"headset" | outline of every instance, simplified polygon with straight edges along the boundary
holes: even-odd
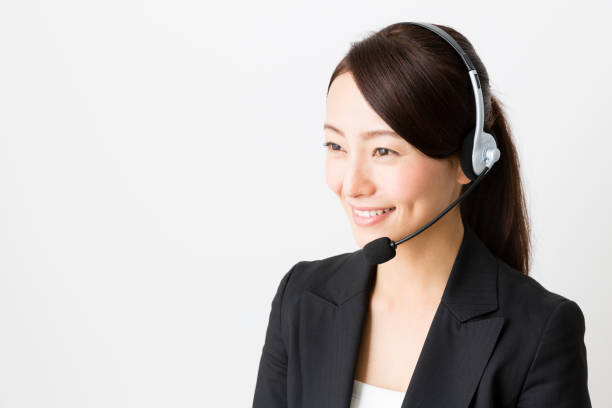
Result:
[[[416,25],[432,31],[446,41],[459,54],[467,69],[474,93],[476,112],[475,126],[463,139],[460,158],[460,164],[464,173],[471,181],[469,188],[443,211],[426,225],[408,236],[396,242],[387,237],[383,237],[366,244],[362,250],[369,264],[375,265],[386,262],[396,256],[396,246],[414,237],[426,229],[438,220],[468,195],[483,178],[500,158],[500,151],[497,146],[494,134],[491,130],[485,131],[484,126],[484,104],[481,86],[477,71],[466,52],[462,48],[447,32],[433,24],[418,22],[407,22],[406,24]]]

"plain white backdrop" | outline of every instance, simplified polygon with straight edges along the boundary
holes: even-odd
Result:
[[[281,277],[298,261],[318,259],[357,249],[346,215],[324,181],[323,127],[326,88],[333,69],[353,42],[396,21],[422,21],[448,25],[466,35],[490,72],[492,89],[505,106],[519,152],[533,231],[534,254],[532,276],[547,288],[577,302],[585,314],[590,393],[594,406],[609,406],[611,279],[612,259],[610,95],[612,91],[612,58],[610,48],[612,7],[609,1],[487,2],[251,2],[153,1],[1,0],[0,5],[0,407],[245,407],[251,404],[272,299]]]

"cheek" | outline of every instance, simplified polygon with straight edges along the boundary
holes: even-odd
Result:
[[[341,193],[343,177],[344,171],[340,163],[331,159],[327,158],[325,162],[325,172],[326,182],[328,186],[335,194],[340,195]]]
[[[394,197],[398,203],[413,203],[418,200],[428,202],[440,199],[439,195],[442,178],[442,168],[439,162],[428,158],[408,161],[397,168],[393,173],[388,176],[386,184],[388,193]]]

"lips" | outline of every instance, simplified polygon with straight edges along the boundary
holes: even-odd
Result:
[[[395,211],[395,207],[353,207],[352,213],[355,224],[362,226],[369,226],[380,222],[387,218],[391,214]],[[361,216],[354,210],[365,211],[371,211],[384,210],[388,208],[391,208],[391,210],[381,214],[368,217]]]
[[[375,211],[379,210],[383,210],[391,208],[396,208],[392,206],[386,207],[362,207],[350,206],[354,209],[361,211],[370,211],[374,210]]]

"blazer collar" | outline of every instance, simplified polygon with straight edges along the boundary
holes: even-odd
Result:
[[[497,261],[477,235],[469,226],[465,225],[463,238],[451,271],[441,300],[461,323],[474,317],[497,309]],[[366,261],[362,250],[357,250],[349,255],[330,278],[317,287],[308,290],[338,306],[342,305],[356,295],[372,289],[377,269],[376,265],[369,265]]]
[[[498,261],[469,226],[464,225],[464,235],[440,302],[430,327],[405,396],[402,408],[431,407],[467,407],[474,392],[505,320],[499,316],[474,318],[498,309],[497,282]],[[300,361],[303,376],[302,391],[314,408],[349,407],[355,372],[365,319],[368,312],[370,295],[378,267],[368,265],[361,249],[349,254],[330,276],[319,285],[306,290],[300,306]]]

